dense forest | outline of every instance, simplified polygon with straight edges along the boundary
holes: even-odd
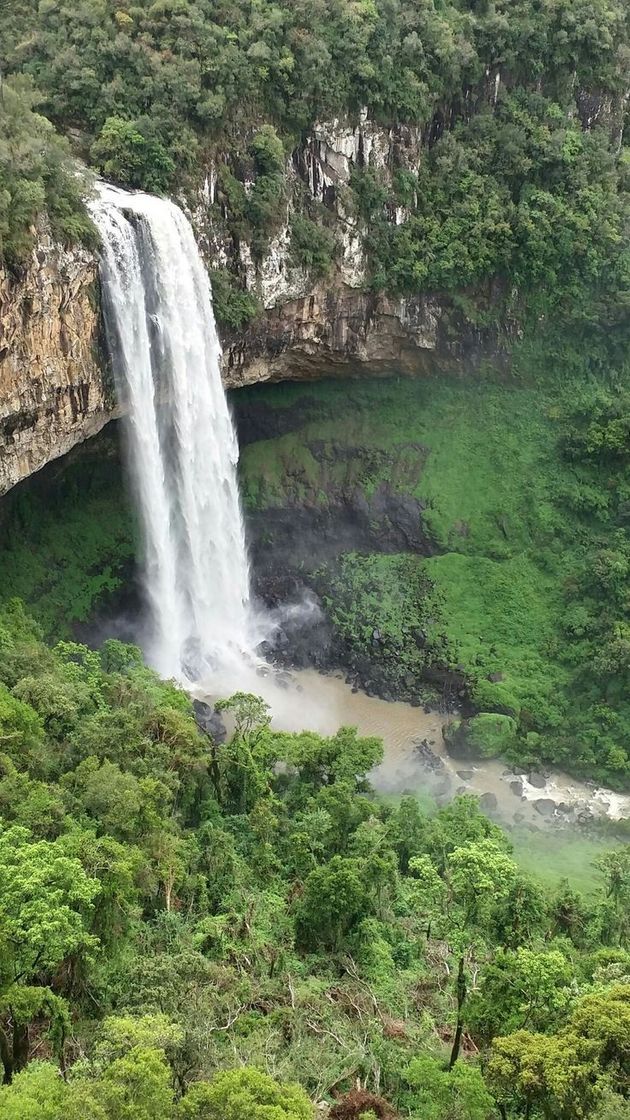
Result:
[[[138,650],[111,639],[99,654],[70,641],[49,648],[19,602],[13,600],[0,615],[0,809],[4,823],[0,841],[0,1058],[5,1071],[0,1106],[2,1120],[310,1120],[313,1102],[330,1101],[333,1120],[388,1120],[398,1113],[424,1120],[487,1120],[497,1117],[618,1120],[627,1115],[630,1020],[630,866],[627,849],[605,850],[598,862],[598,887],[586,897],[566,883],[547,890],[517,867],[507,835],[481,814],[474,798],[462,797],[430,817],[409,797],[388,805],[376,799],[365,776],[383,751],[380,742],[342,727],[334,737],[273,732],[264,702],[241,693],[219,705],[232,730],[224,740],[199,732],[188,696],[144,667]]]
[[[478,751],[541,766],[549,761],[625,789],[630,775],[630,491],[628,487],[630,266],[627,124],[630,77],[630,18],[627,0],[5,0],[0,17],[0,271],[17,278],[41,237],[98,247],[87,205],[95,175],[195,204],[210,166],[218,178],[211,218],[260,265],[273,234],[289,220],[290,259],[319,281],[334,277],[339,257],[339,204],[361,230],[369,292],[408,297],[433,292],[470,326],[497,332],[511,370],[482,368],[466,391],[453,380],[365,385],[283,389],[279,410],[295,406],[300,423],[245,449],[241,465],[242,502],[253,520],[306,505],[318,514],[350,489],[366,502],[383,481],[422,505],[423,553],[350,553],[309,573],[339,638],[357,661],[369,654],[382,688],[406,699],[428,668],[462,677],[469,712],[493,713],[493,743],[481,734]],[[265,702],[243,691],[221,701],[209,732],[187,693],[147,668],[137,647],[111,639],[97,651],[72,639],[74,628],[129,577],[136,541],[118,477],[98,487],[79,463],[80,482],[59,500],[18,495],[12,533],[0,556],[0,1119],[7,1120],[417,1120],[627,1120],[630,1116],[630,848],[608,837],[586,884],[524,872],[513,840],[465,794],[439,810],[410,796],[380,798],[369,783],[383,744],[346,726],[331,736],[275,731]],[[293,158],[317,121],[358,121],[363,114],[398,136],[417,129],[420,157],[411,167],[402,145],[386,176],[367,160],[357,164],[342,200],[314,201]],[[217,317],[225,332],[243,329],[262,312],[235,255],[212,276]]]
[[[595,362],[625,355],[624,318],[628,303],[627,158],[622,139],[630,59],[627,5],[618,0],[457,0],[418,4],[409,0],[323,0],[312,2],[177,0],[119,6],[107,0],[85,0],[81,5],[10,0],[3,21],[0,63],[8,74],[3,109],[9,134],[24,135],[24,143],[0,147],[0,230],[6,260],[15,262],[25,249],[33,219],[46,201],[61,234],[83,237],[88,231],[75,183],[60,163],[60,147],[51,132],[35,146],[31,140],[46,128],[32,104],[72,140],[74,151],[109,179],[154,191],[197,191],[211,159],[220,168],[216,218],[226,222],[235,242],[245,238],[258,256],[286,214],[287,192],[292,190],[292,254],[319,275],[332,267],[336,253],[334,216],[287,182],[287,159],[316,120],[355,118],[361,109],[388,127],[414,126],[421,129],[424,155],[419,165],[408,167],[403,158],[386,185],[369,165],[357,168],[344,205],[363,222],[373,287],[395,292],[442,291],[457,293],[473,318],[530,321],[536,332],[553,315],[553,336],[561,325],[586,334]],[[238,325],[257,312],[255,299],[233,290],[225,273],[217,281],[219,310],[227,324]],[[402,207],[405,220],[391,221]]]

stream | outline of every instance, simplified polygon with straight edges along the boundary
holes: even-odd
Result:
[[[324,675],[312,669],[261,674],[250,689],[262,695],[272,710],[272,726],[286,731],[312,730],[324,735],[333,735],[341,725],[356,726],[360,734],[379,736],[384,744],[384,760],[370,775],[374,787],[385,795],[415,794],[443,804],[460,792],[478,795],[483,811],[509,827],[532,831],[555,829],[587,830],[587,826],[599,820],[619,821],[630,817],[630,795],[619,794],[587,781],[580,781],[558,771],[542,770],[538,772],[521,770],[498,759],[464,760],[451,757],[446,748],[442,729],[455,715],[429,711],[401,702],[386,701],[351,688],[341,673]]]

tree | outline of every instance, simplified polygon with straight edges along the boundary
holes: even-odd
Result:
[[[612,910],[608,924],[608,931],[609,941],[622,945],[626,943],[630,936],[630,846],[605,853],[597,862],[599,869],[603,872],[605,883],[605,895]]]
[[[411,1088],[404,1095],[404,1101],[411,1114],[421,1116],[423,1120],[487,1120],[493,1113],[493,1099],[486,1087],[479,1067],[458,1060],[450,1070],[446,1071],[437,1059],[427,1056],[421,1056],[413,1059],[402,1075],[405,1083]]]
[[[163,1051],[138,1045],[132,1047],[124,1056],[116,1059],[107,1066],[95,1089],[96,1098],[103,1107],[108,1120],[171,1120],[174,1114],[174,1104],[170,1070]]]
[[[51,841],[33,841],[27,829],[20,826],[0,829],[0,943],[2,947],[2,971],[0,975],[0,1008],[3,1013],[4,1026],[0,1026],[0,1057],[3,1062],[5,1083],[10,1082],[14,1072],[24,1067],[28,1057],[28,1024],[35,1015],[46,1013],[58,1031],[62,1031],[67,1011],[64,1003],[38,982],[47,976],[71,954],[87,954],[98,944],[88,931],[89,914],[99,890],[99,882],[86,874],[79,860],[68,856],[62,839]],[[12,1037],[9,1042],[9,1023]]]
[[[579,1036],[594,1044],[600,1065],[606,1070],[614,1088],[627,1093],[630,1088],[630,983],[614,985],[602,991],[588,992],[578,1003],[571,1017],[571,1029]]]
[[[80,1080],[71,1084],[63,1079],[58,1068],[51,1063],[38,1061],[31,1063],[27,1069],[17,1074],[11,1085],[0,1088],[0,1114],[4,1120],[110,1120],[103,1108],[94,1097],[91,1086]]]
[[[105,177],[112,179],[124,186],[139,187],[156,192],[166,191],[175,171],[175,163],[151,126],[135,123],[118,116],[113,116],[106,119],[91,149],[92,160]]]
[[[492,927],[498,907],[508,894],[516,878],[517,867],[500,842],[487,838],[471,841],[448,852],[450,845],[443,833],[437,832],[441,839],[443,866],[443,882],[428,857],[416,857],[410,861],[410,871],[419,878],[417,903],[427,915],[429,932],[435,927],[447,940],[456,962],[455,993],[456,1003],[456,1022],[449,1068],[454,1067],[459,1055],[464,1027],[464,1007],[468,992],[466,969],[467,958],[483,947]],[[458,828],[463,823],[456,817]]]
[[[304,894],[298,908],[297,924],[299,937],[302,943],[316,948],[324,946],[338,952],[346,938],[362,917],[366,916],[370,908],[365,886],[357,862],[337,855],[322,867],[317,868],[309,874],[304,887]]]
[[[249,811],[268,790],[271,777],[270,765],[274,758],[273,743],[268,728],[270,722],[269,707],[261,698],[245,693],[236,693],[230,698],[217,701],[215,707],[218,712],[228,712],[233,716],[235,724],[234,732],[229,741],[221,746],[214,745],[211,774],[218,800],[225,809],[233,813],[243,813]]]
[[[278,1082],[266,1074],[257,1070],[245,1068],[225,1071],[216,1076],[210,1084],[198,1083],[192,1086],[178,1108],[176,1120],[312,1120],[313,1113],[312,1105],[303,1090],[297,1085]]]
[[[502,1117],[508,1117],[507,1108],[515,1104],[519,1114],[529,1120],[533,1108],[540,1107],[545,1115],[556,1120],[581,1120],[590,1117],[599,1095],[598,1085],[600,1072],[597,1060],[597,1045],[572,1033],[557,1035],[535,1034],[522,1030],[511,1035],[494,1040],[487,1069],[487,1080],[498,1101]]]
[[[468,1022],[489,1043],[496,1034],[504,1035],[520,1029],[548,1030],[567,1012],[574,993],[574,973],[570,962],[562,952],[556,949],[538,951],[522,946],[515,950],[499,950],[483,968],[477,990],[472,995],[468,1010]]]

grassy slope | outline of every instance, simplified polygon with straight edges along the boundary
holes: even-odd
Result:
[[[121,589],[131,567],[136,550],[133,518],[121,476],[117,438],[105,432],[60,461],[52,464],[8,495],[3,504],[3,521],[0,527],[0,601],[16,596],[24,600],[50,639],[69,637],[74,623],[87,621],[102,600]]]
[[[521,751],[535,759],[540,750],[538,731],[548,735],[563,727],[572,702],[568,670],[561,656],[563,647],[564,583],[586,530],[565,499],[577,486],[572,466],[558,451],[567,411],[592,391],[586,379],[537,386],[460,380],[390,380],[273,386],[256,390],[266,405],[285,410],[300,401],[301,417],[308,401],[313,411],[294,433],[245,447],[240,467],[246,505],[259,508],[300,504],[325,505],[331,477],[341,474],[351,487],[361,484],[367,493],[383,479],[428,503],[423,519],[441,553],[429,559],[411,558],[434,582],[452,658],[462,664],[476,682],[474,694],[481,710],[512,709],[521,714]],[[333,463],[335,448],[357,448],[356,454]],[[327,450],[312,456],[310,445],[323,440]],[[380,566],[399,565],[397,557],[382,557]],[[489,682],[488,674],[501,674],[502,680]]]
[[[366,477],[360,457],[336,467],[352,483],[361,482],[368,491],[383,479],[429,503],[423,519],[443,555],[422,562],[445,597],[446,623],[465,660],[471,664],[483,644],[500,647],[499,660],[517,663],[526,659],[525,650],[533,645],[540,650],[547,646],[561,602],[555,593],[565,545],[576,535],[573,525],[553,504],[559,478],[571,472],[557,457],[553,399],[536,390],[460,382],[401,380],[320,384],[312,386],[287,385],[270,387],[264,395],[267,404],[284,408],[305,397],[315,403],[316,416],[296,433],[246,446],[240,459],[245,504],[260,507],[301,503],[325,504],[331,469],[322,466],[309,451],[309,443],[323,440],[332,445],[380,450],[388,454]]]

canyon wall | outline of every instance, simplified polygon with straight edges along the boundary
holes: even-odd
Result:
[[[52,242],[45,229],[40,230],[37,247],[18,278],[0,269],[0,494],[101,429],[112,415],[114,400],[101,343],[96,260],[86,249],[65,250]]]
[[[340,374],[351,376],[397,373],[422,374],[448,369],[470,370],[486,357],[505,361],[495,336],[478,333],[447,301],[432,295],[399,300],[367,291],[362,228],[346,205],[346,190],[353,168],[370,166],[386,177],[394,166],[417,165],[422,144],[419,129],[378,127],[363,114],[354,124],[338,121],[316,127],[310,137],[292,153],[287,165],[289,189],[286,216],[257,265],[247,242],[232,243],[225,216],[216,202],[216,173],[211,166],[194,208],[187,207],[208,264],[235,267],[263,310],[247,329],[224,338],[224,381],[230,389],[265,380],[310,378]],[[41,229],[36,248],[19,278],[0,271],[0,494],[98,431],[115,413],[115,399],[102,338],[96,256],[83,249],[67,250],[53,244],[45,229]],[[332,214],[339,251],[332,275],[314,282],[308,272],[291,264],[290,231],[294,190],[306,190]],[[392,222],[403,221],[403,210],[391,213]]]

